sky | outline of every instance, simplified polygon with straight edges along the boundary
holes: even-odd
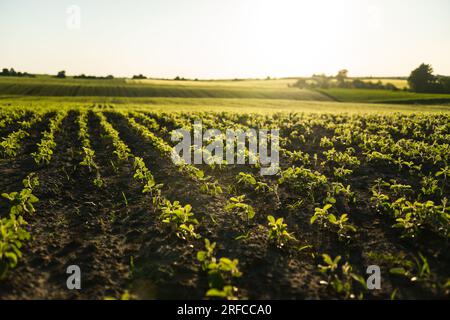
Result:
[[[204,79],[255,78],[301,76],[309,76],[315,73],[336,74],[339,69],[349,69],[349,76],[405,76],[422,62],[432,64],[436,73],[450,75],[450,0],[228,0],[0,0],[0,68],[12,67],[19,71],[54,74],[61,69],[70,74],[129,76],[141,74],[157,78],[172,78],[176,76]]]

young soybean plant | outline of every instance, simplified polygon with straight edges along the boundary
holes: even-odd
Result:
[[[21,215],[10,214],[8,218],[5,217],[0,219],[0,279],[4,278],[8,271],[16,266],[19,260],[22,256],[21,248],[24,242],[30,239],[30,235],[23,226],[28,225]]]
[[[342,256],[338,256],[333,259],[327,254],[322,255],[324,265],[319,264],[318,267],[320,272],[327,275],[327,280],[322,280],[319,284],[330,286],[337,294],[341,295],[346,299],[356,299],[354,298],[362,299],[364,291],[366,290],[366,283],[363,277],[353,272],[353,267],[347,262],[340,264]]]
[[[202,182],[202,184],[200,187],[200,191],[206,194],[208,194],[212,196],[215,196],[223,193],[223,191],[221,187],[219,186],[217,181],[210,182],[208,181],[204,181],[206,182]]]
[[[23,180],[24,189],[19,192],[5,193],[1,195],[14,203],[10,210],[9,218],[4,217],[0,219],[0,280],[4,277],[9,269],[13,268],[17,265],[18,261],[22,256],[22,252],[20,250],[24,241],[29,240],[30,234],[26,231],[25,227],[27,224],[23,217],[24,212],[30,214],[35,212],[33,204],[39,200],[32,193],[35,187],[39,185],[38,177],[33,172]]]
[[[87,113],[88,112],[82,111],[80,115],[78,120],[79,128],[79,137],[82,146],[82,150],[81,154],[83,158],[80,165],[88,168],[89,172],[95,171],[95,178],[91,181],[95,186],[99,188],[103,187],[105,183],[101,176],[99,168],[95,161],[95,151],[92,149],[90,141],[90,136],[88,132]]]
[[[205,239],[205,250],[197,251],[197,259],[201,264],[202,269],[207,272],[209,289],[206,294],[206,297],[226,299],[227,300],[237,300],[238,296],[237,293],[239,289],[232,285],[232,279],[237,278],[242,276],[242,274],[239,270],[238,265],[239,261],[236,259],[231,260],[231,259],[223,257],[218,260],[214,255],[214,251],[216,247],[216,243],[212,243],[207,239]]]
[[[274,241],[279,249],[280,248],[281,248],[290,241],[296,241],[296,239],[292,234],[287,231],[287,225],[282,221],[285,219],[281,218],[276,219],[271,215],[267,216],[269,229],[268,233],[268,237],[269,241]]]
[[[0,144],[0,152],[3,157],[7,158],[11,158],[16,156],[21,147],[21,142],[24,138],[29,136],[29,134],[26,130],[30,128],[42,119],[42,113],[35,113],[30,120],[20,122],[20,129],[17,130],[11,133],[6,137],[2,139],[4,140]]]
[[[25,213],[29,214],[33,214],[35,211],[33,204],[40,200],[32,193],[35,187],[39,186],[39,181],[35,173],[30,173],[23,181],[24,188],[20,192],[4,193],[1,195],[5,198],[11,201],[13,205],[10,210],[10,213],[14,215],[22,215]]]
[[[442,178],[441,195],[441,196],[443,195],[448,183],[448,179],[450,178],[450,166],[447,165],[439,170],[435,175],[437,177],[438,177],[442,176],[443,180]]]
[[[192,211],[192,206],[188,204],[184,206],[179,203],[179,201],[174,201],[173,203],[166,199],[165,204],[161,207],[162,213],[160,217],[163,223],[170,224],[176,231],[176,235],[181,239],[186,240],[190,238],[194,239],[198,239],[202,236],[195,232],[195,225],[198,225],[198,221],[195,217]]]
[[[340,240],[351,240],[351,233],[355,233],[357,231],[356,227],[348,222],[349,219],[347,214],[343,214],[339,217],[329,212],[328,210],[332,208],[332,204],[327,204],[322,208],[315,208],[315,213],[310,220],[310,224],[318,223],[318,224],[327,229],[329,229],[337,234]]]
[[[249,220],[254,218],[255,214],[255,212],[252,206],[244,203],[245,198],[245,194],[240,196],[230,198],[227,205],[226,204],[225,210],[228,212],[234,212],[240,215],[241,217],[246,218],[247,222],[249,222]]]
[[[112,152],[116,155],[118,162],[123,162],[129,159],[131,151],[127,145],[121,140],[119,136],[119,132],[110,124],[104,114],[100,112],[96,112],[96,116],[100,119],[100,124],[103,129],[105,133],[105,137],[110,138],[115,150]]]
[[[247,186],[254,190],[254,191],[262,193],[270,192],[274,192],[274,189],[271,187],[266,183],[259,181],[257,181],[255,177],[251,174],[243,173],[245,172],[240,172],[236,177],[237,183],[241,185]]]
[[[49,164],[53,156],[54,150],[56,146],[55,137],[55,133],[60,130],[62,123],[66,116],[67,112],[63,110],[63,112],[58,113],[56,117],[51,120],[49,125],[49,129],[43,133],[43,137],[40,143],[38,143],[38,151],[31,154],[38,165]]]
[[[21,146],[20,141],[27,136],[29,136],[27,132],[21,129],[19,129],[6,137],[2,139],[4,140],[0,143],[0,152],[2,156],[3,157],[7,158],[11,158],[17,155],[17,153]]]
[[[162,198],[161,191],[163,184],[157,184],[152,174],[148,168],[147,168],[143,159],[139,157],[135,156],[133,164],[133,168],[135,171],[133,178],[139,181],[144,187],[142,192],[150,194],[153,200],[153,204],[157,207],[162,202],[164,202]]]

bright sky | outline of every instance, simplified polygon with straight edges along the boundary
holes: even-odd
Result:
[[[438,74],[450,74],[450,0],[230,0],[4,0],[0,0],[0,67],[13,67],[17,70],[35,73],[55,73],[59,70],[65,70],[70,74],[85,74],[125,76],[141,73],[154,77],[224,78],[306,76],[316,73],[335,74],[339,69],[347,68],[353,76],[361,75],[388,76],[406,75],[422,62],[431,63]]]

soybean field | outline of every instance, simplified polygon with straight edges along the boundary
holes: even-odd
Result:
[[[50,103],[44,106],[3,105],[0,110],[0,194],[0,299],[379,299],[448,298],[450,287],[450,163],[450,114],[445,112],[346,113],[287,111],[260,113],[249,111],[168,111],[110,103],[73,106]],[[198,119],[205,128],[230,129],[279,128],[280,162],[276,175],[260,175],[261,163],[245,164],[215,163],[198,165],[172,161],[172,131],[182,128],[191,133]],[[82,272],[82,290],[66,290],[67,266],[78,265]],[[382,286],[377,290],[368,287],[368,265],[380,267]],[[244,153],[247,160],[254,156],[247,148]]]

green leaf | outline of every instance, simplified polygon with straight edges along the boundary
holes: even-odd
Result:
[[[204,176],[205,175],[203,171],[202,170],[198,170],[197,172],[196,170],[195,176],[196,174],[197,178],[202,179]]]
[[[398,275],[406,276],[407,271],[404,268],[400,267],[394,267],[396,268],[391,268],[389,271],[391,274]]]
[[[255,213],[254,209],[250,206],[249,205],[248,210],[247,215],[248,213],[248,219],[253,219],[255,215]]]
[[[204,251],[201,251],[197,252],[197,260],[201,262],[205,261],[206,257],[206,252]]]
[[[332,265],[333,264],[333,260],[331,258],[328,254],[322,254],[322,255],[324,262],[328,264],[328,265]]]
[[[335,215],[333,214],[329,214],[328,217],[329,222],[333,223],[334,225],[337,221],[337,219]]]
[[[206,294],[207,297],[211,297],[226,298],[227,296],[227,295],[224,291],[216,289],[209,289]]]

